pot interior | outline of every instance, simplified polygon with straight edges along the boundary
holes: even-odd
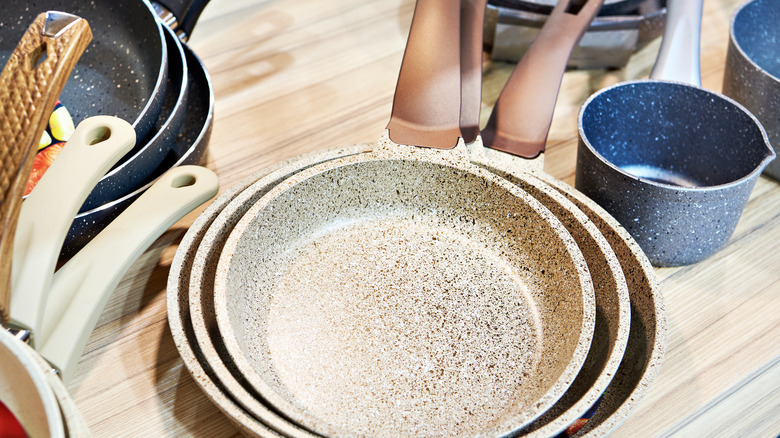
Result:
[[[734,40],[746,55],[757,65],[776,78],[780,78],[780,29],[780,9],[776,1],[764,0],[754,0],[743,7],[734,17],[732,32]]]
[[[766,157],[768,150],[762,128],[749,113],[728,99],[704,89],[673,82],[649,81],[637,81],[617,85],[596,95],[586,104],[581,115],[581,125],[585,140],[602,158],[632,175],[663,183],[686,187],[707,187],[730,183],[745,177],[755,171]]]

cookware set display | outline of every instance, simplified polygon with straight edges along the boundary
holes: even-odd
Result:
[[[389,122],[375,144],[333,145],[265,167],[226,189],[194,220],[178,244],[167,277],[167,322],[179,357],[206,397],[246,435],[259,437],[456,436],[604,436],[626,421],[655,381],[666,350],[667,314],[654,267],[697,264],[726,247],[761,172],[773,173],[778,58],[764,42],[778,11],[772,0],[751,0],[733,14],[723,95],[703,88],[699,68],[702,0],[417,0],[398,76]],[[4,3],[0,40],[0,57],[7,65],[0,80],[7,131],[15,136],[2,153],[13,157],[2,183],[0,253],[7,262],[0,272],[0,400],[31,436],[89,436],[88,426],[66,389],[87,341],[110,296],[133,262],[176,221],[217,194],[217,175],[201,166],[211,135],[216,94],[205,66],[185,42],[207,1],[128,2],[37,0]],[[602,89],[585,99],[577,118],[579,131],[574,187],[544,171],[545,149],[566,68],[621,67],[634,52],[664,33],[650,79],[625,81]],[[40,132],[58,98],[72,114],[77,129],[33,191],[23,201],[21,193]],[[484,49],[495,59],[518,59],[488,117],[481,119]],[[24,60],[19,32],[46,10],[68,11],[39,16],[27,33],[52,39]],[[13,69],[45,69],[47,89],[31,94],[34,85],[12,76]],[[587,39],[613,32],[609,48],[587,49]],[[529,26],[522,42],[504,26]],[[24,110],[30,95],[42,100]],[[6,114],[25,114],[23,125]]]

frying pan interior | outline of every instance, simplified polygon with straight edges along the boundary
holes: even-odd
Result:
[[[105,0],[86,1],[70,0],[3,0],[0,10],[0,61],[4,64],[24,31],[38,13],[48,10],[57,10],[77,15],[87,20],[93,32],[93,40],[74,69],[60,99],[71,114],[76,125],[89,116],[98,115],[114,115],[134,125],[138,138],[144,138],[153,125],[160,109],[166,64],[162,30],[147,2],[139,0],[118,2]]]
[[[758,123],[739,105],[729,99],[706,90],[675,82],[637,81],[619,85],[594,96],[586,105],[589,110],[581,112],[580,126],[588,144],[608,162],[632,175],[661,183],[686,187],[709,187],[731,183],[750,175],[766,158],[764,136]]]
[[[572,258],[559,230],[548,220],[551,214],[524,192],[481,169],[470,171],[429,161],[394,158],[379,160],[364,154],[313,167],[286,181],[258,202],[235,228],[221,254],[215,297],[219,326],[239,367],[251,367],[260,378],[247,377],[274,406],[285,406],[284,412],[306,409],[307,414],[358,434],[395,436],[421,434],[437,430],[451,436],[504,426],[513,421],[512,416],[537,403],[566,371],[578,346],[584,315],[582,266]],[[375,408],[378,414],[368,418],[363,413]],[[472,412],[463,406],[483,406]],[[401,405],[408,416],[398,414]]]

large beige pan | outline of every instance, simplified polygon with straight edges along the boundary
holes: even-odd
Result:
[[[458,36],[460,2],[418,2],[399,83],[389,133],[374,151],[335,160],[307,169],[276,186],[251,208],[229,236],[221,256],[215,282],[217,320],[227,348],[242,374],[269,404],[308,429],[330,435],[393,435],[398,434],[499,435],[511,432],[533,420],[559,398],[574,379],[587,354],[594,323],[593,293],[585,261],[571,236],[554,216],[530,195],[470,162],[461,149],[447,152],[395,144],[399,142],[453,147],[458,135],[460,73],[458,39],[448,47],[430,47],[443,41],[429,29],[447,30]],[[437,72],[436,87],[424,81],[429,72]],[[432,101],[421,89],[438,93]],[[457,96],[453,105],[446,102],[451,93]]]

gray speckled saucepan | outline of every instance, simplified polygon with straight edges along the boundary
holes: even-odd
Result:
[[[143,181],[141,186],[126,195],[109,201],[90,210],[80,212],[75,218],[65,239],[61,254],[62,259],[73,255],[137,198],[157,178],[170,168],[185,164],[198,164],[206,152],[213,124],[214,96],[210,78],[203,64],[186,44],[182,44],[186,58],[189,85],[184,119],[169,151],[158,167]]]
[[[577,243],[548,209],[517,187],[470,162],[462,147],[447,151],[402,144],[454,147],[459,141],[460,86],[459,39],[460,1],[426,1],[417,2],[387,134],[372,152],[337,159],[305,169],[271,189],[244,215],[226,240],[215,277],[215,306],[219,328],[234,363],[262,398],[288,419],[317,433],[340,436],[417,435],[433,429],[450,436],[502,435],[514,431],[543,412],[566,391],[584,362],[592,335],[595,314],[591,280]]]
[[[723,93],[744,105],[762,124],[775,151],[780,147],[780,25],[780,3],[776,0],[751,0],[736,9],[731,19],[729,41],[723,85]],[[775,160],[767,166],[764,173],[780,181],[780,160]]]
[[[775,157],[762,126],[752,114],[732,99],[700,87],[699,60],[699,40],[702,6],[701,0],[670,1],[664,38],[651,78],[666,78],[625,82],[597,92],[582,105],[578,120],[580,136],[577,160],[576,187],[607,210],[628,230],[656,266],[686,265],[703,260],[725,246],[733,231],[757,179],[766,165]]]

